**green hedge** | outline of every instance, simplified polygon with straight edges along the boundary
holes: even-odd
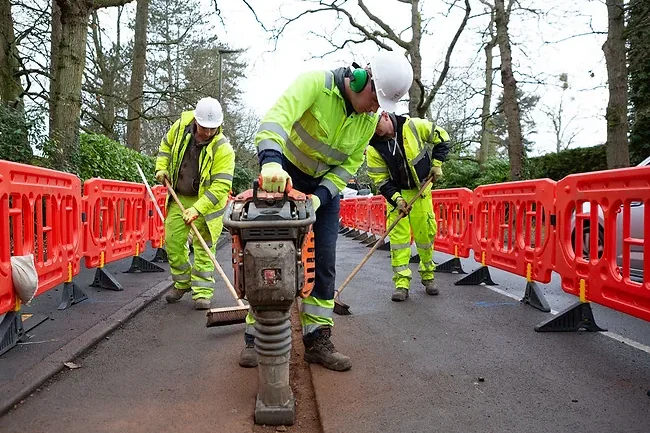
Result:
[[[28,164],[32,162],[33,153],[28,140],[30,125],[23,114],[18,111],[4,106],[0,104],[0,159],[4,159],[10,161]]]
[[[558,181],[570,174],[587,172],[607,169],[605,149],[604,145],[585,148],[578,148],[531,158],[526,161],[525,174],[527,179],[549,178]],[[495,158],[488,160],[483,170],[480,169],[477,162],[471,158],[463,159],[456,158],[452,155],[443,165],[443,178],[437,182],[436,189],[464,187],[474,190],[477,186],[504,182],[509,182],[509,164],[507,160]]]
[[[127,147],[102,135],[92,134],[81,134],[79,153],[77,157],[78,176],[84,181],[93,177],[97,177],[141,183],[142,181],[135,164],[138,163],[151,185],[154,181],[155,173],[155,158],[138,153]]]
[[[509,181],[509,163],[504,160],[495,158],[488,161],[482,171],[477,162],[469,159],[456,159],[453,156],[442,165],[443,172],[443,176],[435,185],[436,189],[441,189],[463,187],[473,189],[480,185],[491,184]]]
[[[603,170],[607,169],[606,151],[604,144],[599,146],[570,149],[562,151],[558,153],[551,153],[541,156],[527,159],[527,176],[529,179],[548,178],[558,181],[570,174]]]

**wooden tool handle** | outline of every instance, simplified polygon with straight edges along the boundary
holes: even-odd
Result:
[[[214,255],[192,221],[190,224],[192,231],[211,260],[215,268],[226,285],[230,292],[237,302],[239,306],[245,306],[245,305],[238,296],[234,288],[225,274],[223,270],[217,261]],[[165,184],[169,192],[172,196],[174,200],[183,213],[185,209],[175,192],[166,179]]]
[[[350,274],[335,292],[335,298],[338,298],[343,290],[349,283],[369,259],[375,251],[379,248],[380,244],[399,222],[406,215],[401,212],[398,217],[387,229],[378,241],[374,244],[372,248]],[[414,203],[431,183],[434,179],[432,177],[428,177],[419,190],[417,195],[410,200],[407,205],[408,211]]]

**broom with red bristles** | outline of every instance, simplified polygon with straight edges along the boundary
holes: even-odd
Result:
[[[244,323],[249,310],[249,307],[242,302],[239,298],[234,288],[205,241],[192,221],[190,225],[193,232],[212,262],[215,268],[238,304],[236,307],[228,307],[211,309],[208,313],[208,326],[224,326],[233,324]],[[137,168],[145,185],[160,218],[164,223],[164,218],[146,178],[140,166],[136,163]],[[186,211],[175,192],[167,180],[164,181],[165,185],[176,203],[182,212]]]
[[[233,324],[244,323],[249,310],[249,307],[242,302],[239,298],[234,288],[210,249],[193,222],[190,225],[194,235],[199,241],[208,256],[238,305],[234,307],[213,308],[208,311],[208,326],[224,326]],[[167,180],[165,180],[165,184],[170,194],[183,213],[185,209]]]

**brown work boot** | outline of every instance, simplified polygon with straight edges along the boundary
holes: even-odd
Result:
[[[336,371],[344,371],[349,370],[352,366],[350,358],[337,351],[330,339],[331,335],[331,328],[327,326],[318,328],[317,330],[303,337],[303,341],[305,348],[304,358],[306,362],[322,364],[325,368]]]
[[[258,361],[257,354],[255,348],[254,336],[250,334],[244,334],[245,340],[245,346],[242,350],[240,354],[239,361],[239,366],[246,368],[252,368],[258,366]]]
[[[406,300],[409,296],[409,292],[407,289],[401,288],[396,288],[391,298],[392,302],[402,302]]]
[[[175,303],[179,301],[189,290],[183,290],[175,288],[174,288],[169,291],[165,298],[168,303]]]
[[[438,289],[436,287],[435,282],[432,278],[431,280],[423,280],[422,283],[425,286],[425,290],[426,294],[433,296],[438,295],[439,293]]]
[[[206,298],[196,298],[198,299],[194,299],[194,308],[197,310],[208,310],[210,307],[210,299]]]

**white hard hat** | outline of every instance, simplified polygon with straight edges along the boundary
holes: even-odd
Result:
[[[223,111],[221,105],[217,99],[208,97],[199,100],[194,111],[194,118],[199,125],[205,128],[218,128],[223,122]]]
[[[406,57],[395,52],[391,51],[382,51],[370,61],[371,72],[375,87],[378,103],[383,110],[390,112],[394,112],[398,101],[409,91],[413,81],[413,71],[411,66]]]

